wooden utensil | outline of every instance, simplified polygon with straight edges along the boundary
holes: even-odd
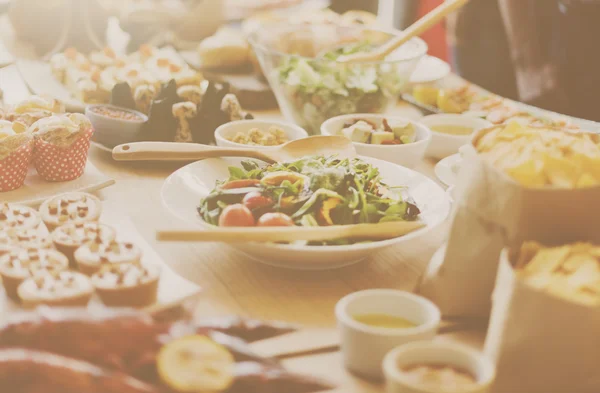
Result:
[[[287,227],[216,227],[203,230],[166,230],[157,232],[157,240],[164,241],[191,242],[215,242],[234,243],[257,242],[289,242],[298,240],[315,241],[333,240],[342,238],[355,239],[365,239],[380,240],[402,236],[425,226],[424,222],[414,221],[400,221],[372,224],[341,225],[317,227],[303,227],[299,226]]]
[[[449,14],[463,7],[469,0],[454,0],[452,1],[446,1],[442,4],[418,20],[403,31],[401,35],[394,38],[372,51],[345,56],[341,56],[337,61],[344,62],[374,62],[383,60],[394,51],[414,37],[419,36],[431,28]]]
[[[268,163],[283,162],[313,155],[323,155],[327,156],[336,154],[341,158],[351,158],[356,156],[356,151],[351,141],[343,136],[313,136],[306,138],[294,140],[282,145],[268,149],[244,148],[227,148],[191,143],[159,142],[139,142],[120,145],[114,148],[112,154],[113,158],[118,161],[146,161],[150,160],[163,161],[190,161],[218,157],[245,157],[258,159]]]

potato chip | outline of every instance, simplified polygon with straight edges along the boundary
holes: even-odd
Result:
[[[496,127],[485,132],[475,143],[476,148],[483,158],[499,169],[503,171],[520,183],[529,187],[537,187],[552,186],[562,188],[580,188],[597,186],[600,182],[600,136],[591,133],[579,132],[564,128],[553,128],[525,125],[514,120],[504,125]]]

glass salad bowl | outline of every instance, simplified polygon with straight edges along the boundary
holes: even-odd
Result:
[[[275,94],[280,108],[287,119],[303,127],[311,134],[318,134],[321,124],[326,120],[337,115],[357,113],[384,113],[396,103],[399,95],[408,87],[410,77],[420,59],[427,53],[427,44],[419,38],[414,38],[387,57],[384,61],[352,64],[339,61],[340,56],[371,50],[397,35],[400,32],[389,32],[358,26],[339,26],[331,24],[315,25],[291,25],[273,24],[264,26],[250,34],[249,39],[261,66],[262,70]]]

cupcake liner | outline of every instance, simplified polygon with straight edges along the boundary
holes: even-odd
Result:
[[[3,159],[0,160],[0,192],[5,192],[14,190],[19,188],[23,185],[28,172],[29,165],[33,150],[33,145],[32,140],[23,144],[13,152]]]
[[[88,153],[90,146],[90,140],[94,130],[90,128],[77,140],[67,147],[60,147],[40,139],[36,139],[34,159],[34,165],[38,174],[48,181],[57,182],[73,180],[82,176],[86,165]]]

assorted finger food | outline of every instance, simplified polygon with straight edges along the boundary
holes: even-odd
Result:
[[[283,144],[289,141],[289,140],[284,130],[276,126],[272,126],[265,130],[255,127],[250,129],[246,132],[238,132],[232,137],[225,138],[230,141],[241,144],[260,146],[275,146]]]
[[[523,244],[521,248],[515,252],[512,258],[517,274],[524,279],[527,284],[538,289],[579,304],[594,306],[600,305],[600,247],[589,243],[573,243],[555,247],[547,247],[535,242],[528,242]]]
[[[488,129],[480,135],[474,142],[474,146],[483,158],[518,182],[529,187],[544,187],[549,186],[561,188],[580,188],[597,186],[600,181],[600,138],[597,133],[575,132],[558,128],[527,126],[514,121],[503,125]]]
[[[536,116],[519,108],[517,104],[501,97],[490,93],[481,93],[468,84],[455,88],[441,88],[424,84],[415,86],[412,93],[413,98],[417,103],[434,108],[444,113],[455,114],[467,114],[483,118],[494,124],[502,124],[508,121],[516,120],[525,125],[555,127],[578,129],[576,125],[570,123],[567,119],[549,118]]]
[[[85,55],[72,48],[66,50],[51,57],[50,62],[53,74],[57,80],[67,87],[75,97],[85,103],[109,103],[113,90],[117,84],[125,83],[129,86],[131,93],[140,99],[136,102],[140,111],[145,100],[159,94],[162,85],[174,80],[178,87],[189,85],[199,85],[203,78],[201,74],[193,70],[183,61],[169,50],[143,45],[139,50],[126,56],[117,55],[114,50],[108,48]]]
[[[255,226],[322,226],[395,221],[413,221],[419,218],[420,210],[402,187],[390,187],[385,184],[377,168],[359,159],[342,159],[318,156],[306,158],[293,162],[275,164],[263,167],[252,161],[244,161],[241,167],[229,167],[230,175],[229,179],[217,184],[215,189],[201,201],[198,211],[203,220],[209,224],[228,227]],[[339,240],[334,244],[347,244],[349,240]]]
[[[416,131],[414,125],[408,121],[398,120],[390,120],[383,118],[380,126],[368,120],[357,118],[344,124],[339,134],[346,137],[354,142],[381,145],[395,145],[413,143],[416,139]]]
[[[0,113],[0,192],[12,191],[19,188],[23,185],[28,174],[30,163],[35,167],[36,171],[45,181],[58,182],[74,180],[83,175],[86,165],[91,136],[94,132],[90,122],[84,115],[73,113],[64,113],[64,107],[59,101],[37,96],[33,96]]]
[[[287,391],[301,393],[310,393],[331,389],[332,385],[319,379],[289,372],[274,359],[257,355],[250,349],[248,342],[275,337],[296,330],[290,325],[227,317],[193,319],[187,315],[180,319],[163,319],[146,314],[128,311],[109,311],[95,312],[78,309],[71,311],[63,309],[42,309],[14,319],[0,327],[0,390],[25,393],[39,392],[56,393],[84,392],[89,393],[184,393],[188,392],[235,393]]]
[[[9,204],[0,204],[0,272],[7,297],[26,308],[40,305],[63,306],[86,306],[96,294],[105,305],[119,307],[145,307],[156,303],[160,275],[157,267],[144,264],[141,248],[132,243],[116,241],[117,234],[115,229],[99,222],[102,206],[99,199],[89,194],[74,192],[54,197],[44,202],[38,211],[28,207]]]

